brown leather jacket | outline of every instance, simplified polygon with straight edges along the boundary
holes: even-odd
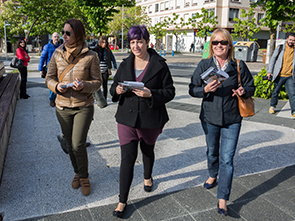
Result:
[[[68,83],[72,83],[77,78],[84,83],[84,88],[80,91],[76,91],[69,87],[65,93],[61,93],[57,91],[58,79],[62,73],[67,67],[70,63],[66,59],[64,55],[64,49],[63,45],[56,49],[48,65],[48,71],[45,80],[46,85],[52,92],[57,93],[56,104],[57,108],[69,107],[67,108],[82,107],[87,107],[94,104],[94,99],[92,93],[98,90],[101,86],[102,80],[100,69],[100,64],[99,59],[96,53],[88,49],[87,44],[84,44],[83,48],[80,54],[76,57],[82,57],[76,65],[66,74],[62,80],[62,82]]]

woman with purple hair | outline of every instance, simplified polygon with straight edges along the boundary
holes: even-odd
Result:
[[[173,99],[175,95],[175,90],[170,71],[164,59],[160,56],[152,49],[148,48],[149,42],[149,33],[143,24],[138,26],[132,26],[129,30],[127,35],[131,50],[131,55],[121,63],[110,90],[113,102],[119,101],[117,112],[115,116],[117,123],[121,152],[120,179],[120,187],[119,204],[112,214],[116,217],[122,217],[127,205],[128,196],[133,177],[134,166],[137,156],[139,142],[142,153],[144,172],[144,190],[151,193],[153,186],[152,171],[155,157],[154,152],[155,143],[165,124],[169,120],[165,104]],[[120,83],[126,81],[144,82],[144,87],[140,89],[128,89]]]

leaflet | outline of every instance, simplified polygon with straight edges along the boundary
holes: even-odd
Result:
[[[208,84],[213,81],[216,80],[219,82],[222,82],[226,80],[229,76],[225,71],[221,70],[217,70],[217,69],[213,67],[209,67],[205,72],[200,75],[202,80],[207,84]]]
[[[122,81],[124,82],[119,82],[119,83],[126,91],[134,89],[142,89],[144,88],[144,84],[143,82],[129,81]]]

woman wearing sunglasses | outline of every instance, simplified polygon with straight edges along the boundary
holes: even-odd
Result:
[[[238,107],[238,98],[234,95],[249,97],[253,95],[255,90],[251,73],[244,62],[240,61],[239,66],[240,70],[242,87],[238,85],[237,66],[237,62],[234,58],[234,54],[233,41],[229,32],[224,29],[217,29],[212,34],[209,46],[209,58],[201,61],[198,65],[192,77],[189,87],[189,94],[193,97],[203,98],[200,116],[201,123],[205,134],[207,146],[207,158],[209,177],[204,184],[204,188],[209,189],[216,186],[218,177],[218,187],[217,194],[218,202],[217,206],[219,214],[227,215],[227,202],[229,198],[231,190],[233,174],[233,160],[240,132],[242,118],[240,115]],[[201,76],[209,67],[213,67],[228,74],[228,78],[222,82],[215,80],[207,84],[202,80]]]
[[[57,94],[56,103],[56,115],[67,143],[67,148],[75,174],[72,183],[72,188],[77,189],[81,186],[81,191],[83,195],[89,195],[91,190],[90,183],[88,176],[88,161],[86,147],[85,148],[87,135],[93,117],[94,109],[93,105],[94,103],[93,92],[97,91],[101,84],[101,77],[99,61],[97,54],[89,50],[85,40],[85,29],[83,24],[80,20],[74,19],[69,19],[65,24],[62,33],[65,43],[56,49],[48,65],[48,72],[45,80],[48,88],[53,92]],[[71,63],[75,65],[68,68]],[[72,83],[72,85],[66,85]]]

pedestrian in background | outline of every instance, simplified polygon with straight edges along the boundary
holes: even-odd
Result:
[[[56,32],[55,31],[52,35],[51,39],[48,44],[46,44],[43,48],[40,58],[38,69],[39,69],[41,75],[43,74],[43,70],[44,62],[47,70],[47,66],[56,48],[58,48],[60,45],[60,41],[59,43],[60,38],[59,34]],[[53,107],[55,106],[55,102],[56,96],[55,92],[49,91],[49,96],[50,106]]]
[[[27,47],[26,49],[26,44],[25,40],[21,39],[19,39],[17,43],[17,48],[16,52],[17,58],[22,60],[23,62],[23,67],[19,68],[18,69],[20,73],[21,77],[20,90],[20,99],[27,99],[30,97],[27,93],[26,87],[27,79],[27,70],[28,62],[30,61],[30,57],[28,54]]]
[[[57,94],[56,103],[56,114],[68,146],[68,150],[75,174],[72,184],[72,188],[76,189],[81,186],[81,191],[84,196],[90,194],[91,189],[88,171],[88,159],[86,147],[85,145],[88,131],[93,118],[94,110],[93,106],[94,102],[93,94],[101,85],[101,76],[98,55],[94,52],[89,50],[85,41],[86,35],[83,23],[77,19],[70,19],[65,22],[64,28],[62,32],[65,43],[60,47],[56,49],[48,65],[48,72],[45,81],[49,89]],[[75,84],[66,88],[64,87],[69,83]],[[69,64],[73,64],[70,70],[67,71]]]
[[[107,37],[103,36],[101,36],[96,51],[98,54],[100,61],[100,65],[103,82],[103,95],[105,100],[107,100],[108,86],[108,79],[111,74],[112,65],[111,62],[113,62],[114,68],[116,70],[117,70],[117,66],[115,58],[112,52],[109,47],[108,40],[107,42]],[[98,91],[94,93],[94,97],[98,104],[101,104],[99,93],[99,91]],[[107,102],[106,101],[102,107],[101,105],[102,108],[107,106]]]
[[[288,94],[291,110],[291,114],[295,119],[295,78],[294,74],[295,68],[295,57],[294,53],[295,49],[294,47],[295,43],[295,33],[287,33],[287,39],[285,44],[277,46],[270,60],[269,65],[267,69],[267,73],[268,79],[274,81],[274,86],[270,104],[269,113],[274,114],[275,112],[275,108],[278,102],[278,97],[282,87],[284,84]]]
[[[137,157],[138,149],[139,142],[143,157],[144,177],[144,190],[148,192],[152,191],[153,187],[152,171],[154,162],[154,148],[156,140],[169,118],[166,109],[165,104],[174,98],[175,94],[175,90],[170,71],[164,59],[160,56],[152,49],[148,48],[149,42],[149,33],[144,25],[130,27],[127,35],[131,50],[130,56],[121,63],[110,90],[114,102],[118,101],[118,108],[115,116],[117,121],[118,133],[121,150],[120,181],[120,188],[119,203],[112,215],[116,217],[122,217],[127,205],[128,196],[133,177],[134,165]],[[125,90],[120,83],[124,81],[135,81],[144,83],[144,89],[139,89]]]
[[[194,52],[194,49],[193,51],[194,47],[194,43],[192,41],[190,48],[190,52]]]
[[[207,157],[209,177],[204,184],[204,188],[209,189],[213,187],[217,184],[217,177],[219,174],[218,181],[217,199],[219,200],[217,205],[218,213],[223,215],[227,215],[227,202],[229,198],[231,190],[234,169],[233,164],[233,160],[236,149],[240,131],[242,118],[239,112],[238,104],[238,100],[235,95],[246,97],[253,96],[255,89],[252,76],[244,61],[240,61],[239,67],[237,67],[237,62],[234,58],[234,52],[233,41],[229,32],[225,29],[216,29],[212,34],[209,47],[209,58],[201,60],[196,69],[192,77],[189,87],[189,94],[193,97],[203,98],[201,108],[200,118],[206,139],[207,147]],[[201,78],[201,74],[205,72],[210,66],[226,72],[229,76],[226,80],[221,83],[215,80],[208,84],[204,83]],[[240,68],[241,82],[243,86],[239,86],[238,81],[237,68]]]

